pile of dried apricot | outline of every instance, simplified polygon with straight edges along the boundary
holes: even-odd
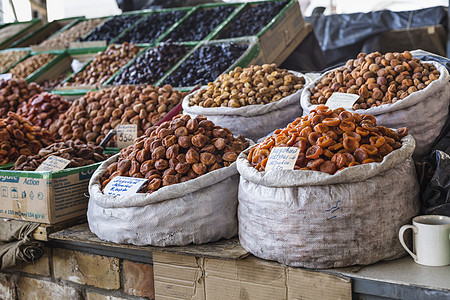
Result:
[[[298,118],[283,129],[279,129],[249,151],[248,160],[253,167],[260,171],[264,171],[271,151],[275,147],[299,147],[300,151],[294,169],[299,170],[313,170],[333,174],[347,167],[374,162],[381,162],[385,156],[402,145],[400,140],[409,133],[405,126],[395,131],[383,126],[377,126],[375,117],[371,115],[353,113],[341,108],[332,110],[324,105],[319,105],[306,116]]]

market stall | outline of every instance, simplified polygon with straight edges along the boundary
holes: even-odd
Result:
[[[449,127],[450,92],[448,59],[425,51],[372,52],[359,54],[329,70],[309,73],[287,67],[305,40],[310,45],[311,24],[304,22],[297,0],[277,0],[246,3],[214,3],[178,8],[134,11],[115,16],[89,19],[82,17],[53,22],[25,36],[14,36],[17,47],[0,51],[2,70],[0,85],[0,212],[12,234],[2,237],[0,298],[14,299],[67,298],[106,299],[361,299],[368,297],[446,299],[450,294],[450,212],[448,204],[450,160],[447,141]],[[423,215],[437,214],[442,216],[417,218]]]

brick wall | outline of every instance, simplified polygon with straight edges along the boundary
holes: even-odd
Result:
[[[149,299],[154,299],[154,284],[153,265],[116,258],[57,248],[46,248],[46,252],[43,257],[38,260],[33,264],[22,264],[14,268],[0,272],[0,299],[22,300],[47,299],[55,300],[60,299],[76,300],[80,299],[93,300],[113,300],[130,299],[134,300]]]

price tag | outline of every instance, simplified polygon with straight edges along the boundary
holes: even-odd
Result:
[[[116,129],[116,134],[117,144],[119,149],[125,148],[133,143],[137,137],[137,125],[135,124],[125,124],[123,125],[118,125]]]
[[[62,170],[72,161],[56,156],[49,156],[35,171],[50,172]]]
[[[327,106],[331,109],[335,109],[341,107],[348,109],[352,108],[354,103],[358,100],[360,96],[355,94],[345,93],[340,93],[334,92],[330,97],[325,104]]]
[[[107,184],[104,190],[104,194],[109,195],[114,195],[118,196],[131,195],[135,194],[148,179],[143,178],[139,178],[120,176],[116,176]]]
[[[11,79],[13,75],[12,73],[7,73],[3,74],[0,74],[0,80],[4,80],[5,81]]]
[[[276,147],[272,149],[272,150],[269,156],[266,166],[266,171],[275,170],[293,170],[300,151],[300,149],[296,147]]]

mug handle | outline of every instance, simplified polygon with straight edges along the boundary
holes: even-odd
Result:
[[[404,232],[408,229],[412,229],[413,231],[413,233],[417,234],[418,230],[414,225],[405,225],[401,227],[399,231],[399,239],[401,244],[406,251],[412,256],[415,261],[419,260],[418,259],[417,255],[412,252],[407,246],[404,241]]]

